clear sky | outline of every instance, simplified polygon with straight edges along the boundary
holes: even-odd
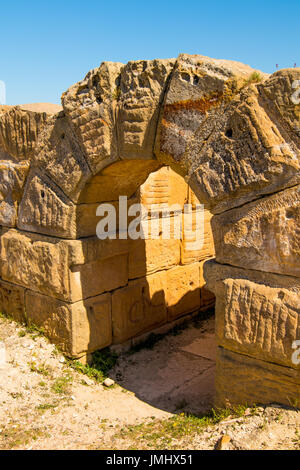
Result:
[[[6,83],[7,104],[16,104],[36,102],[47,102],[60,103],[60,96],[69,86],[84,77],[87,72],[105,60],[125,62],[131,60],[175,57],[181,52],[202,54],[207,56],[241,61],[271,74],[278,63],[280,68],[291,67],[296,62],[300,67],[300,0],[254,0],[248,1],[224,0],[153,0],[149,1],[125,0],[102,1],[88,0],[11,0],[0,3],[0,79]]]

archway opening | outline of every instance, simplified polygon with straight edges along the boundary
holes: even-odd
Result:
[[[71,269],[75,278],[80,285],[83,302],[94,317],[103,303],[109,303],[110,320],[106,317],[106,334],[94,327],[95,323],[91,319],[89,352],[109,346],[120,352],[136,349],[162,338],[161,348],[152,360],[150,351],[138,354],[138,363],[133,370],[127,360],[112,372],[115,379],[121,381],[124,387],[133,391],[145,401],[170,411],[185,410],[185,405],[195,403],[194,395],[198,394],[197,403],[211,399],[215,357],[214,350],[214,296],[206,287],[202,271],[205,261],[214,257],[214,246],[210,222],[212,215],[206,207],[202,207],[195,195],[183,178],[169,167],[161,165],[154,161],[129,160],[112,164],[90,180],[81,194],[77,211],[78,232],[83,243],[93,240],[93,248],[86,254],[84,263]],[[111,205],[116,216],[116,233],[106,239],[101,240],[95,235],[97,224],[107,218],[108,205]],[[138,233],[147,221],[147,236],[134,239],[130,236],[130,226],[138,214],[130,209],[140,204],[146,212],[136,227]],[[127,199],[126,213],[127,237],[121,237],[123,232],[120,196]],[[142,371],[150,361],[152,370],[158,369],[148,384]],[[161,396],[161,387],[156,383],[164,369],[168,375],[166,386]],[[180,341],[171,339],[180,331],[184,331]],[[203,232],[200,240],[193,240],[198,230]],[[176,385],[177,392],[170,396],[170,389]],[[97,209],[103,204],[104,209],[100,216]],[[164,341],[163,336],[171,331],[170,338]],[[166,226],[169,230],[169,236],[164,232]],[[191,381],[191,388],[183,386]],[[196,214],[201,207],[201,218]]]
[[[81,285],[83,300],[104,293],[111,293],[112,337],[112,344],[119,344],[131,340],[160,326],[200,310],[204,311],[214,306],[214,296],[206,289],[203,274],[203,263],[214,256],[214,245],[210,223],[211,215],[208,209],[200,204],[195,195],[184,179],[169,167],[159,165],[153,161],[130,160],[113,164],[94,177],[86,186],[81,195],[77,211],[78,233],[89,237],[94,236],[94,253],[88,253],[88,262],[77,269],[75,265],[72,270]],[[108,226],[103,239],[99,240],[96,235],[97,228],[101,219]],[[130,229],[138,219],[136,206],[142,205],[145,212],[141,221],[135,223],[135,234],[130,233]],[[107,217],[110,204],[116,221],[112,231]],[[201,238],[195,239],[198,231],[202,231]],[[102,204],[103,211],[98,211]],[[201,207],[201,215],[197,214]],[[120,197],[127,199],[121,201]]]

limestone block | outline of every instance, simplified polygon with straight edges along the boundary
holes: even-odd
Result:
[[[279,115],[289,132],[289,136],[295,145],[299,148],[300,128],[299,124],[300,116],[300,105],[298,101],[298,95],[297,91],[298,87],[296,82],[300,79],[300,73],[299,68],[295,69],[285,69],[275,72],[263,86],[259,86],[259,89],[261,96],[266,102],[271,111]]]
[[[221,263],[234,265],[246,268],[300,277],[300,234],[298,228],[300,224],[300,185],[294,187],[264,198],[214,217],[212,221],[216,247],[216,260]]]
[[[111,322],[111,297],[109,293],[89,299],[83,302],[79,302],[71,304],[27,290],[26,293],[26,310],[28,313],[28,320],[42,328],[51,341],[58,345],[67,355],[74,357],[80,357],[83,353],[90,352],[103,348],[111,344],[112,333]]]
[[[97,215],[97,209],[102,204],[96,203],[91,203],[89,204],[78,204],[76,207],[76,234],[78,238],[88,237],[92,237],[96,235],[97,231],[97,225],[102,219],[107,217],[107,213],[105,210],[104,217]],[[125,221],[127,221],[127,229],[129,226],[130,222],[140,215],[129,216],[128,212],[131,206],[139,203],[136,194],[129,199],[128,199],[125,209],[121,208],[119,201],[115,201],[109,202],[110,206],[113,206],[115,212],[116,220],[115,232],[113,233],[118,233],[120,226],[120,213],[125,215]],[[107,230],[107,227],[104,229]]]
[[[58,239],[25,232],[20,232],[13,229],[5,231],[1,238],[1,274],[3,279],[44,294],[63,300],[73,302],[100,294],[117,288],[126,285],[128,278],[128,257],[127,240],[107,240],[103,241],[96,238],[72,241]]]
[[[181,316],[187,313],[195,311],[200,308],[200,269],[199,262],[185,266],[179,266],[165,272],[166,280],[165,294],[168,314],[168,320],[172,320]]]
[[[300,387],[300,371],[272,363],[256,359],[221,348],[218,348],[217,360],[216,383],[216,394],[215,405],[221,407],[238,404],[245,404],[249,405],[260,404],[280,403],[289,406],[295,406],[299,407]]]
[[[96,235],[97,225],[101,218],[96,215],[99,204],[97,203],[90,204],[79,204],[75,206],[76,214],[76,224],[75,228],[76,238],[92,237]],[[117,203],[113,205],[117,206]]]
[[[197,220],[197,215],[195,210],[185,214],[183,218],[184,223],[183,225],[184,229],[182,234],[181,255],[181,264],[188,264],[206,259],[213,256],[215,251],[214,248],[214,243],[211,226],[211,222],[212,214],[206,209],[204,209],[203,222],[202,217]],[[199,236],[201,232],[203,236]]]
[[[180,240],[173,239],[167,240],[161,239],[149,239],[145,240],[141,239],[135,240],[129,240],[129,279],[139,278],[157,271],[167,269],[175,266],[180,263]]]
[[[81,240],[65,241],[66,244],[69,250],[69,265],[72,266],[82,265],[109,258],[121,255],[128,254],[129,246],[129,240],[111,239],[101,240],[94,236],[95,237],[86,238]]]
[[[80,196],[79,203],[99,203],[119,200],[119,196],[127,196],[129,199],[135,193],[148,177],[149,173],[155,172],[161,166],[157,161],[151,160],[147,161],[143,160],[125,160],[127,161],[116,162],[104,169],[90,180],[86,185]]]
[[[83,302],[78,302],[72,305],[72,310],[73,320],[72,324],[73,338],[73,355],[80,355],[81,352],[92,352],[109,346],[112,342],[112,326],[111,303],[111,294],[104,294],[86,300]]]
[[[264,74],[253,74],[253,69],[234,62],[210,59],[202,56],[180,55],[174,68],[164,102],[157,133],[155,152],[158,159],[177,168],[186,178],[199,200],[210,205],[214,214],[239,206],[264,194],[269,194],[300,182],[299,140],[296,133],[289,133],[284,131],[286,124],[264,95],[264,90],[278,86],[277,93],[284,95],[284,102],[294,93],[288,76],[268,76]],[[298,124],[293,110],[294,126]],[[290,107],[298,107],[290,102]]]
[[[98,295],[104,292],[110,291],[125,286],[128,281],[128,254],[124,254],[102,259],[95,259],[94,261],[80,265],[72,266],[70,272],[70,290],[71,300],[75,301]]]
[[[26,318],[25,305],[25,289],[10,283],[0,280],[0,312],[10,317],[19,322],[24,322]]]
[[[28,177],[23,197],[19,207],[18,228],[43,234],[67,238],[76,238],[76,209],[73,204],[65,195],[46,175],[42,175],[32,170]]]
[[[71,305],[56,299],[27,290],[25,297],[25,306],[27,314],[27,321],[43,329],[46,336],[64,352],[71,356],[73,353],[72,322]]]
[[[159,170],[150,174],[144,184],[140,187],[139,191],[140,203],[144,205],[148,209],[155,205],[165,205],[169,204],[170,195],[169,172],[170,174],[168,167],[164,167]]]
[[[189,163],[185,154],[188,145],[201,125],[203,126],[206,118],[215,115],[215,110],[224,112],[223,100],[231,91],[234,79],[248,77],[254,71],[250,67],[234,62],[212,59],[199,55],[180,54],[174,67],[163,105],[163,109],[161,114],[156,142],[156,155],[166,163],[177,163],[186,175],[186,167]]]
[[[10,159],[0,161],[0,224],[3,226],[15,227],[17,219],[18,205],[21,199],[25,182],[29,168],[28,162],[15,163]]]
[[[69,88],[62,96],[62,103],[65,113],[70,121],[79,142],[84,152],[89,165],[94,175],[97,174],[100,170],[119,159],[116,140],[115,117],[115,111],[118,98],[118,93],[120,82],[120,72],[123,66],[121,63],[103,62],[100,67],[90,71],[83,80]]]
[[[32,159],[32,166],[36,167],[45,172],[50,178],[63,192],[67,196],[74,202],[77,201],[86,183],[92,175],[84,156],[83,152],[77,141],[76,136],[67,119],[63,113],[60,113],[49,119],[40,135],[37,143],[34,157]]]
[[[64,299],[68,299],[69,291],[68,266],[68,250],[64,241],[57,239],[19,231],[12,229],[5,230],[1,237],[1,277],[5,280],[39,292]]]
[[[167,79],[175,63],[175,59],[165,59],[167,60],[132,61],[127,64],[121,69],[119,95],[117,105],[117,119],[119,146],[119,153],[122,158],[139,159],[139,158],[152,159],[154,142],[159,112],[159,105],[162,99]]]
[[[199,263],[200,271],[200,302],[201,308],[213,306],[215,306],[215,297],[214,293],[207,288],[206,280],[204,278],[204,269],[205,263],[209,260],[204,260]]]
[[[41,132],[48,118],[47,112],[34,112],[23,109],[19,106],[9,108],[5,113],[0,113],[0,148],[17,162],[28,160],[30,160],[34,152],[36,143]]]
[[[187,201],[188,187],[184,179],[170,168],[165,166],[157,171],[150,173],[146,181],[139,189],[139,197],[140,201],[147,209],[151,209],[151,207],[160,207],[176,205],[182,208]]]
[[[294,341],[300,338],[300,278],[263,273],[259,271],[247,270],[225,266],[210,261],[205,263],[204,270],[208,288],[216,294],[216,332],[218,344],[232,351],[247,355],[265,361],[273,362],[290,368],[300,368],[292,362],[293,350],[292,346]]]
[[[194,144],[190,149],[190,159],[200,156],[198,169],[191,172],[190,184],[200,198],[202,200],[211,204],[213,213],[220,213],[235,207],[240,206],[263,195],[269,194],[294,185],[299,184],[300,177],[299,166],[299,148],[295,144],[292,137],[287,137],[283,130],[283,124],[273,115],[260,98],[260,93],[255,86],[245,88],[238,102],[233,100],[223,115],[222,130],[216,130],[212,132],[207,142],[203,143],[200,136],[194,140]]]
[[[117,344],[135,336],[150,330],[166,322],[167,316],[165,301],[165,274],[160,272],[141,279],[129,282],[127,287],[119,289],[112,294],[112,311],[113,333],[113,344]]]
[[[169,203],[170,205],[174,204],[178,204],[183,207],[185,203],[190,203],[189,195],[191,191],[184,178],[174,171],[169,167],[165,167],[168,169],[169,177]]]

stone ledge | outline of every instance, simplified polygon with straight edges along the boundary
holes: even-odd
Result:
[[[296,370],[286,367],[252,358],[245,355],[235,353],[219,347],[217,354],[216,390],[215,405],[220,407],[238,404],[245,404],[249,405],[260,404],[280,403],[289,406],[296,406],[300,408],[300,370]]]

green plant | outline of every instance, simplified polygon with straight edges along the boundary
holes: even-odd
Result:
[[[67,375],[57,378],[52,385],[51,388],[52,391],[57,394],[63,394],[65,395],[69,393],[69,388],[72,381],[73,380],[71,375],[67,374]]]
[[[29,364],[31,373],[32,372],[35,372],[45,376],[48,376],[49,374],[49,370],[45,364],[40,365],[38,366],[35,361],[31,361]]]
[[[85,365],[75,360],[68,359],[67,362],[68,365],[78,372],[84,374],[93,379],[97,382],[103,382],[107,376],[108,372],[114,367],[117,361],[118,357],[116,353],[110,351],[108,347],[106,349],[95,352],[92,356],[92,360],[91,365]]]
[[[184,437],[189,439],[194,435],[202,433],[205,428],[217,424],[230,416],[241,417],[247,408],[247,405],[234,407],[230,407],[222,409],[218,408],[213,408],[208,413],[197,416],[197,415],[181,413],[166,420],[153,419],[150,422],[124,427],[113,437],[126,440],[129,449],[134,448],[145,449],[149,448],[156,449],[174,449],[174,440],[182,440]]]
[[[57,407],[57,404],[51,403],[53,404],[49,403],[43,403],[45,404],[41,404],[36,407],[37,410],[44,411],[49,409],[53,409]]]
[[[247,84],[256,83],[258,83],[262,81],[262,77],[260,73],[256,71],[255,71],[248,77],[247,82]]]

